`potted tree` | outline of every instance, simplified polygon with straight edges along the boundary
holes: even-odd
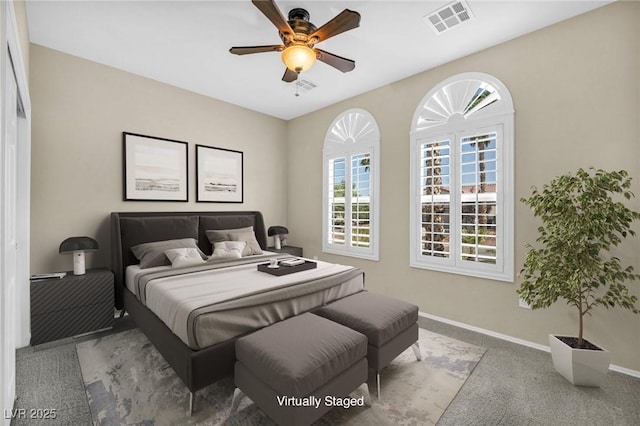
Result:
[[[624,283],[640,278],[631,266],[623,266],[621,260],[611,253],[611,249],[617,246],[629,235],[636,235],[631,228],[632,221],[640,218],[640,213],[631,210],[624,205],[623,198],[629,200],[635,195],[630,191],[631,179],[626,171],[609,171],[591,169],[587,171],[580,169],[574,175],[569,173],[559,177],[544,185],[540,191],[533,186],[531,197],[521,199],[542,221],[537,239],[539,248],[528,244],[526,258],[520,274],[522,281],[517,294],[534,309],[549,307],[559,299],[564,299],[568,305],[577,310],[579,324],[577,337],[549,335],[549,343],[555,369],[574,385],[599,386],[609,367],[610,353],[583,338],[584,319],[597,307],[611,308],[622,307],[635,313],[639,312],[635,305],[637,298]]]

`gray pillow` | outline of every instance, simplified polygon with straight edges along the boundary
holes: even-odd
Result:
[[[229,241],[233,241],[230,235],[231,233],[246,232],[253,232],[253,225],[248,227],[239,228],[233,229],[211,230],[206,230],[206,234],[208,239],[213,246],[216,242]]]
[[[253,255],[258,255],[263,253],[253,231],[249,232],[236,232],[230,233],[231,241],[243,241],[247,243],[242,253],[242,257]]]
[[[170,265],[171,263],[165,254],[166,250],[181,248],[196,248],[199,254],[204,260],[206,257],[197,246],[195,238],[186,238],[181,239],[169,240],[145,243],[134,246],[131,249],[133,253],[140,262],[140,268],[143,269],[157,266]]]

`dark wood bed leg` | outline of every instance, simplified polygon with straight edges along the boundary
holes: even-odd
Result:
[[[123,318],[126,312],[126,308],[125,310],[124,308],[120,311],[119,318]]]

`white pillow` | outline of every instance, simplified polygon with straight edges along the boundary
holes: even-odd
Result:
[[[214,249],[213,253],[209,258],[209,260],[226,259],[240,258],[247,243],[243,241],[224,241],[214,243]]]
[[[196,248],[178,248],[174,249],[169,249],[164,252],[167,257],[170,261],[173,267],[179,267],[190,266],[204,263],[204,261],[198,252]]]

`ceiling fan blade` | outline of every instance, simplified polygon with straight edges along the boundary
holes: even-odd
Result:
[[[274,24],[281,33],[289,33],[292,37],[294,33],[288,22],[282,14],[277,6],[273,0],[252,0],[252,3]]]
[[[296,81],[298,77],[298,73],[289,69],[290,68],[286,68],[286,70],[283,76],[282,80],[289,83],[292,82]]]
[[[230,53],[238,55],[241,55],[257,53],[277,51],[282,51],[285,47],[281,45],[267,45],[265,46],[256,46],[234,47],[230,48]]]
[[[342,57],[333,54],[322,50],[317,48],[314,49],[317,55],[317,59],[343,72],[344,73],[352,71],[355,67],[355,61]]]
[[[360,13],[346,9],[326,23],[309,36],[309,38],[317,37],[319,42],[323,41],[329,38],[344,32],[358,27],[360,22]]]

